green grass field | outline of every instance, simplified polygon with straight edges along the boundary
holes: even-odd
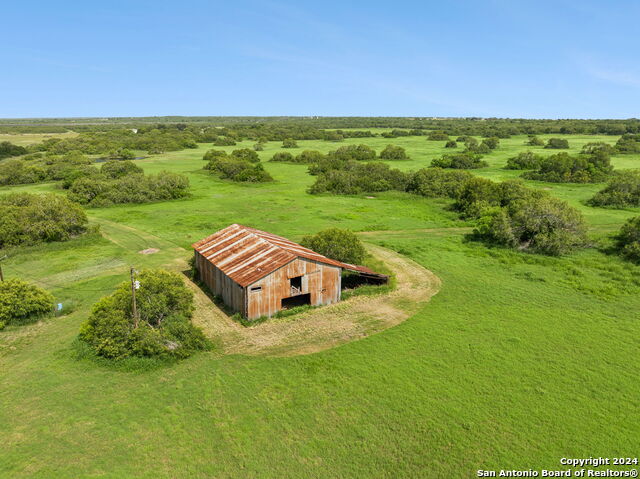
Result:
[[[203,171],[202,155],[211,145],[200,145],[199,149],[167,153],[136,162],[148,172],[168,170],[186,173],[191,181],[191,197],[177,201],[86,210],[100,232],[67,242],[12,250],[4,263],[6,276],[26,278],[50,289],[71,312],[67,315],[0,332],[0,477],[213,478],[475,477],[476,469],[560,468],[560,457],[637,456],[640,448],[640,269],[600,248],[627,218],[640,214],[640,209],[610,210],[587,207],[583,203],[603,185],[568,185],[527,182],[569,202],[585,213],[595,247],[558,259],[494,248],[466,240],[464,232],[471,224],[459,220],[447,201],[426,199],[398,192],[363,196],[310,196],[304,191],[313,181],[304,166],[265,162],[274,184],[244,185],[221,181]],[[91,304],[126,279],[128,267],[169,266],[187,258],[191,243],[235,221],[294,239],[333,226],[361,231],[363,240],[399,252],[434,272],[442,281],[441,291],[408,320],[386,331],[315,354],[286,357],[227,355],[217,349],[168,366],[130,369],[111,367],[80,355],[74,340]],[[391,164],[403,170],[419,169],[444,152],[444,142],[427,141],[423,136],[392,139],[355,139],[336,144],[318,141],[299,141],[300,148],[326,151],[348,143],[366,143],[379,151],[389,143],[406,147],[412,159]],[[501,169],[507,158],[527,149],[522,136],[503,140],[499,149],[485,157],[491,166],[473,173],[497,180],[518,176],[520,172]],[[568,136],[573,153],[590,140],[614,143],[618,137]],[[613,157],[615,168],[640,168],[640,155]],[[11,191],[58,191],[54,184],[0,188],[0,193]],[[273,141],[259,154],[264,162],[281,148]],[[158,247],[157,254],[141,255],[137,251]],[[535,147],[544,155],[557,152]]]

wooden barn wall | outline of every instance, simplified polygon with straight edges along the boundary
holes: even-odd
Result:
[[[232,280],[200,254],[195,251],[196,267],[200,274],[200,278],[207,286],[212,293],[221,297],[226,305],[235,311],[240,313],[246,316],[244,296],[246,290]]]
[[[253,319],[263,316],[271,316],[281,309],[281,300],[291,296],[291,292],[289,279],[293,277],[302,276],[302,294],[310,293],[311,305],[317,306],[335,303],[340,300],[341,282],[341,268],[324,264],[301,258],[297,259],[273,272],[269,275],[257,281],[246,288],[248,310],[246,317]],[[261,287],[260,291],[251,291],[257,287]]]

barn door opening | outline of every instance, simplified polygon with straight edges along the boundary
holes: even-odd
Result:
[[[303,276],[297,276],[299,277],[294,277],[290,278],[290,282],[291,296],[298,295],[302,293],[302,280]]]
[[[282,298],[281,303],[281,309],[289,309],[298,306],[306,305],[311,303],[311,296],[309,292],[305,294],[301,294],[294,296],[286,298]]]

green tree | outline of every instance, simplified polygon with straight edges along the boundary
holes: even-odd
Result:
[[[394,145],[388,145],[380,152],[380,159],[387,160],[405,160],[409,159],[408,155],[406,154],[406,150],[402,147]]]
[[[211,345],[202,332],[191,323],[193,309],[193,293],[185,285],[178,274],[162,270],[144,270],[137,275],[140,286],[136,292],[137,308],[139,319],[133,315],[131,286],[129,282],[122,283],[114,293],[99,300],[93,307],[89,318],[81,327],[79,338],[92,346],[97,354],[109,358],[118,359],[130,356],[152,356],[184,358],[199,350],[210,349]]]
[[[559,138],[550,138],[545,146],[545,148],[550,149],[567,149],[569,148],[569,144],[567,139]]]
[[[298,144],[297,143],[294,139],[290,138],[285,138],[282,143],[282,148],[298,148]]]
[[[637,217],[630,218],[621,228],[616,238],[616,245],[621,254],[626,258],[637,263],[640,263],[640,216],[635,216]]]
[[[312,236],[306,236],[302,239],[301,244],[306,247],[329,258],[339,261],[351,264],[359,264],[363,262],[366,256],[366,251],[360,240],[352,231],[335,228],[332,228],[322,231]]]

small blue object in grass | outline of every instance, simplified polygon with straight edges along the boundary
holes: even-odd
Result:
[[[63,306],[63,304],[62,303],[58,303],[57,305],[57,309],[58,311],[62,310]]]

